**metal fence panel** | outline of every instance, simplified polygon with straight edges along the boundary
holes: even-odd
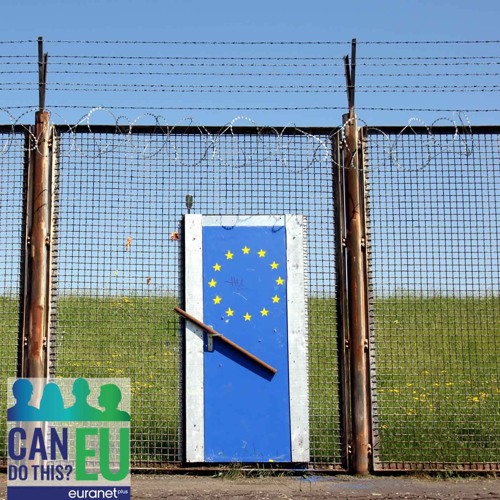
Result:
[[[499,243],[500,197],[500,128],[455,129],[450,127],[431,129],[368,128],[365,150],[368,158],[369,206],[371,241],[369,260],[371,267],[371,353],[374,457],[375,469],[475,469],[498,470],[500,453],[500,311]]]
[[[26,134],[7,128],[0,128],[0,291],[0,375],[2,383],[0,390],[0,414],[5,415],[6,411],[7,378],[17,376],[17,369],[19,334],[21,327],[20,319],[21,311],[22,269],[23,264],[24,232],[25,168],[26,146]],[[0,421],[0,463],[4,462],[7,455],[5,439],[6,433],[6,423],[4,417]]]
[[[162,467],[179,462],[181,454],[181,340],[173,306],[182,301],[179,228],[187,193],[194,198],[193,212],[211,214],[246,214],[301,213],[308,217],[309,281],[309,372],[312,463],[319,468],[346,468],[346,429],[341,415],[349,416],[341,400],[337,312],[338,248],[331,151],[338,147],[336,130],[230,128],[220,131],[190,127],[182,130],[138,127],[130,131],[112,127],[60,129],[52,283],[54,306],[51,318],[50,371],[57,376],[131,377],[133,404],[132,458],[136,467]],[[369,164],[367,176],[369,228],[372,429],[374,469],[442,469],[499,470],[500,361],[499,357],[500,309],[498,233],[500,168],[500,128],[410,128],[367,128],[365,154]],[[0,131],[0,221],[0,344],[2,348],[1,377],[15,376],[20,330],[24,236],[26,132],[3,127]],[[5,431],[0,428],[0,460],[5,460]],[[5,409],[5,389],[0,404]]]
[[[331,154],[334,131],[325,129],[304,131],[245,128],[220,131],[194,128],[167,130],[136,128],[126,132],[103,127],[60,130],[59,150],[57,246],[56,250],[57,274],[52,284],[57,290],[57,324],[52,325],[56,351],[51,369],[57,376],[130,377],[132,390],[132,460],[136,466],[163,466],[179,461],[182,445],[179,427],[181,411],[179,394],[181,385],[179,323],[172,308],[181,301],[179,221],[186,210],[186,195],[194,196],[193,213],[216,214],[304,214],[308,219],[309,273],[309,321],[310,351],[309,368],[312,463],[339,468],[345,467],[344,446],[341,435],[337,338],[334,201]]]

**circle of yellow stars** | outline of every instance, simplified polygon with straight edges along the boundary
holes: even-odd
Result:
[[[233,260],[236,254],[229,250],[224,254],[225,260]],[[278,276],[275,280],[276,285],[280,286],[284,286],[285,283],[285,279],[281,277],[278,272]],[[279,271],[279,263],[273,260],[269,265],[272,271]],[[221,305],[223,301],[221,296],[217,294],[212,300],[213,300],[214,305]],[[230,306],[224,312],[228,318],[235,316],[235,312]],[[268,252],[262,248],[257,251],[258,258],[265,258]],[[268,317],[270,313],[270,310],[264,307],[259,311],[262,317]],[[215,272],[219,272],[222,270],[223,264],[216,262],[212,267]],[[217,280],[212,277],[208,284],[210,288],[217,288]],[[245,245],[241,250],[243,255],[249,255],[252,249]],[[243,316],[242,316],[244,320],[249,322],[252,320],[252,316],[247,310]],[[281,298],[277,293],[271,299],[272,303],[276,304],[280,302]]]

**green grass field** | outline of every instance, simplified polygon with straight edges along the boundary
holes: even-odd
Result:
[[[126,377],[131,379],[132,414],[132,459],[137,462],[165,462],[179,460],[179,361],[178,319],[173,311],[176,301],[171,297],[138,298],[134,297],[103,298],[81,297],[65,297],[58,304],[59,332],[55,347],[57,363],[56,372],[59,377]]]
[[[379,299],[375,301],[376,417],[376,456],[383,461],[437,463],[498,462],[500,455],[500,439],[498,429],[500,422],[500,298],[452,299],[408,297]],[[179,423],[181,407],[179,402],[180,362],[178,319],[173,310],[176,300],[171,297],[101,297],[63,296],[58,299],[58,333],[53,346],[57,361],[57,377],[131,377],[133,418],[132,460],[141,466],[176,461],[180,455]],[[332,299],[309,299],[309,359],[311,450],[313,461],[341,464],[341,447],[335,303]],[[5,379],[15,374],[17,323],[5,322],[4,318],[17,318],[17,303],[0,297],[0,336],[3,350],[0,371],[4,388],[0,410],[5,411]],[[0,444],[4,450],[5,422],[0,422]]]
[[[1,379],[0,392],[0,414],[2,417],[0,420],[0,461],[6,457],[6,449],[5,445],[6,433],[6,407],[7,385],[7,378],[16,376],[17,356],[19,321],[19,306],[18,301],[7,297],[0,296],[0,347],[1,351],[0,360],[0,375]]]
[[[408,461],[441,463],[480,462],[498,462],[500,458],[500,328],[500,298],[422,298],[409,296],[374,301],[376,343],[376,377],[380,443],[378,448],[380,459],[386,461]]]

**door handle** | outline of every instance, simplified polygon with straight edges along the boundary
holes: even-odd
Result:
[[[174,307],[175,312],[182,316],[187,320],[200,327],[210,335],[215,336],[228,345],[242,354],[246,356],[261,366],[269,371],[274,374],[277,373],[277,369],[266,363],[262,360],[245,349],[204,323],[200,320],[191,315],[182,309],[178,307]]]

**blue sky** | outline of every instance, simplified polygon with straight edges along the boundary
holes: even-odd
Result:
[[[440,0],[356,2],[318,0],[311,2],[255,0],[251,2],[186,0],[182,1],[80,0],[4,1],[1,41],[46,39],[45,48],[49,53],[49,67],[47,104],[54,123],[75,123],[96,106],[108,109],[90,114],[90,123],[154,123],[161,114],[161,124],[225,125],[236,119],[238,124],[318,126],[338,126],[346,109],[342,56],[350,51],[350,39],[356,37],[358,41],[357,110],[361,123],[403,125],[409,122],[449,124],[459,119],[451,110],[500,108],[497,90],[474,92],[363,92],[363,85],[400,86],[423,85],[429,87],[447,85],[497,85],[500,69],[500,43],[476,44],[369,44],[374,41],[500,40],[498,25],[500,6],[497,0]],[[305,68],[217,68],[213,71],[274,72],[326,72],[330,75],[303,79],[297,76],[277,77],[211,77],[210,81],[200,75],[139,75],[140,66],[127,66],[130,57],[168,57],[192,58],[226,57],[243,58],[268,57],[277,61],[287,57],[300,58]],[[33,106],[37,105],[36,42],[21,44],[0,43],[0,55],[29,54],[33,57],[31,74],[0,73],[0,83],[17,81],[32,88],[21,91],[7,91],[0,85],[0,124],[11,121],[33,123]],[[119,84],[227,85],[334,85],[336,91],[311,93],[289,92],[256,93],[108,92],[93,91],[92,84]],[[220,41],[224,42],[291,41],[346,42],[339,44],[305,45],[219,45],[54,43],[59,40],[86,41]],[[116,56],[125,58],[125,66],[113,66],[110,58],[94,68],[79,64],[87,59],[63,58],[68,55],[82,57]],[[499,124],[499,112],[471,112],[465,117],[472,125]],[[405,66],[406,59],[416,62],[418,57],[441,57],[452,66]],[[397,57],[400,66],[363,66],[363,57]],[[462,57],[489,57],[493,64],[475,65]],[[308,67],[315,57],[333,61],[330,67]],[[426,73],[439,72],[438,77],[402,76],[405,72]],[[389,111],[390,108],[427,108],[432,111]],[[178,65],[174,71],[197,72],[201,69]],[[105,73],[108,69],[125,75],[93,75],[93,70]],[[7,60],[0,58],[0,72],[18,66],[2,64]],[[168,67],[147,66],[146,71],[169,71]],[[263,107],[302,108],[298,110],[264,110]],[[55,88],[58,83],[75,86],[69,91]],[[216,112],[196,108],[221,107]],[[387,75],[382,77],[367,76],[376,72]],[[446,72],[464,76],[445,77]],[[81,70],[90,69],[88,74],[75,72]],[[399,77],[387,76],[399,72]],[[16,193],[7,186],[7,192]],[[67,77],[66,70],[74,73]]]
[[[186,0],[182,1],[83,0],[77,1],[48,0],[44,2],[28,0],[22,2],[4,2],[1,40],[31,40],[44,36],[49,57],[49,86],[64,77],[54,74],[58,55],[70,54],[155,56],[176,55],[195,57],[208,56],[332,57],[339,64],[331,69],[335,76],[313,80],[287,79],[283,84],[330,85],[342,86],[344,82],[341,57],[350,51],[349,42],[353,37],[358,39],[358,57],[454,57],[464,55],[498,56],[499,44],[471,45],[365,45],[367,41],[493,40],[499,39],[498,23],[500,7],[496,0],[469,1],[461,0],[418,1],[386,0],[375,2],[341,2],[322,0],[312,2],[255,0],[251,2]],[[103,106],[109,108],[136,106],[151,110],[162,107],[227,107],[231,109],[214,112],[192,109],[155,111],[172,124],[188,118],[198,124],[225,124],[242,114],[260,124],[339,125],[346,100],[344,91],[308,93],[297,92],[264,94],[254,93],[184,93],[146,92],[140,93],[79,91],[77,86],[72,92],[49,89],[46,106],[77,105],[78,110],[60,109],[53,116],[54,122],[75,121],[93,107]],[[452,112],[374,111],[362,108],[486,109],[494,107],[498,92],[369,92],[361,90],[362,85],[494,85],[499,77],[411,78],[397,77],[375,78],[363,75],[363,66],[358,66],[358,116],[371,124],[402,124],[415,117],[429,124],[439,118],[454,119]],[[209,41],[346,41],[345,45],[294,46],[217,46],[52,44],[54,40]],[[36,91],[0,93],[0,107],[33,105],[38,101]],[[441,72],[497,73],[500,69],[500,55],[494,66],[436,67]],[[498,113],[470,113],[468,117],[473,124],[498,123]],[[36,44],[21,46],[0,45],[0,54],[19,53],[36,54]],[[317,110],[264,111],[250,108],[281,107],[330,108]],[[255,84],[256,80],[229,80],[222,77],[215,84]],[[128,120],[134,120],[142,111],[128,110],[124,113]],[[103,82],[122,83],[123,77],[104,77]],[[402,66],[392,70],[400,73],[416,70]],[[185,78],[168,82],[183,85],[189,80]],[[91,77],[78,76],[79,81],[92,82]],[[392,73],[391,68],[375,68],[376,71]],[[151,83],[133,77],[124,81]],[[273,78],[272,85],[278,85],[283,79]],[[111,118],[102,116],[101,123]],[[14,111],[16,118],[23,112]]]
[[[363,39],[403,40],[462,39],[497,39],[499,6],[495,0],[481,0],[473,2],[462,0],[421,0],[415,1],[389,0],[350,2],[319,0],[314,2],[253,0],[252,2],[187,0],[179,1],[144,0],[140,2],[129,0],[48,0],[44,2],[26,0],[22,2],[4,2],[3,13],[5,23],[2,29],[2,39],[24,39],[43,34],[46,38],[61,37],[73,39],[169,40],[348,40],[354,36]]]

